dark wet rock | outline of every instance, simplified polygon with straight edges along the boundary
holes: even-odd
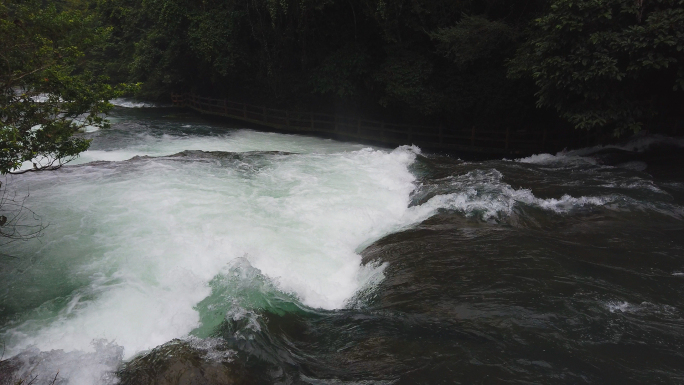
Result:
[[[658,142],[650,145],[644,149],[639,150],[635,148],[633,151],[617,148],[608,148],[602,149],[589,155],[592,158],[599,164],[640,171],[645,171],[657,178],[671,180],[675,179],[680,180],[684,179],[684,148],[680,147],[677,143]]]
[[[621,163],[614,166],[616,167],[635,171],[642,171],[647,170],[648,166],[645,162],[641,161],[628,161],[630,162]]]
[[[293,153],[277,151],[258,151],[236,152],[214,151],[190,150],[186,150],[175,154],[164,157],[165,158],[178,158],[201,159],[239,159],[239,160],[257,157],[280,155],[290,155]]]
[[[155,157],[145,155],[141,156],[137,155],[128,160],[131,161],[140,161],[152,159]],[[96,162],[91,162],[88,164],[96,164],[102,161],[94,161]]]
[[[638,160],[641,154],[635,151],[630,151],[622,149],[616,148],[606,148],[598,151],[588,156],[596,160],[598,164],[613,166],[617,164]]]
[[[194,346],[185,341],[173,340],[150,351],[125,364],[118,374],[122,385],[205,385],[254,384],[259,383],[238,360],[234,359],[232,352],[214,348],[205,348]]]
[[[682,181],[684,178],[684,148],[671,144],[660,144],[658,145],[651,145],[648,150],[643,153],[641,158],[634,159],[648,163],[648,168],[646,171],[657,179]]]
[[[20,379],[18,374],[21,364],[18,360],[14,359],[6,359],[0,361],[0,385],[15,385]]]

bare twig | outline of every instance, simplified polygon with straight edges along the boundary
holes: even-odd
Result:
[[[41,233],[47,226],[41,223],[35,224],[26,224],[26,219],[31,216],[34,221],[39,221],[40,217],[34,212],[25,206],[26,201],[30,195],[30,189],[23,198],[18,198],[16,192],[10,193],[7,191],[6,182],[3,190],[3,184],[0,183],[0,212],[4,222],[0,229],[0,245],[5,245],[18,240],[26,240],[39,237]]]
[[[46,166],[40,167],[36,167],[29,169],[22,170],[16,171],[10,171],[9,174],[18,175],[23,174],[28,172],[41,171],[53,171],[59,169],[64,165],[62,164],[61,164],[54,166],[51,163]]]
[[[59,373],[59,372],[58,370],[54,377],[52,381],[51,381],[49,385],[54,385],[56,383],[57,377]]]
[[[12,84],[17,81],[25,77],[48,68],[54,64],[50,63],[40,67],[34,70],[21,75],[21,76],[14,78],[10,78],[9,86],[11,87]]]

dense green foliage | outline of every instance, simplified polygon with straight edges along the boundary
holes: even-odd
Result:
[[[109,73],[118,79],[144,82],[144,96],[167,97],[170,92],[194,91],[200,94],[255,101],[266,104],[350,113],[376,114],[404,119],[428,119],[453,125],[499,125],[522,121],[535,110],[532,81],[508,79],[504,60],[514,54],[519,30],[525,26],[538,5],[532,0],[526,4],[503,0],[482,2],[443,0],[416,1],[352,0],[231,0],[225,1],[147,0],[140,2],[125,0],[100,0],[99,9],[106,23],[115,29],[108,52],[110,59]]]
[[[491,1],[445,0],[196,0],[99,0],[99,10],[105,23],[115,28],[108,52],[111,61],[107,72],[123,80],[145,81],[145,96],[166,98],[170,92],[193,91],[200,94],[298,107],[378,114],[404,119],[426,119],[449,126],[520,126],[557,124],[548,112],[554,110],[574,127],[587,129],[603,127],[635,130],[655,116],[676,112],[680,105],[682,77],[683,6],[681,0],[599,0],[583,1],[565,0]]]
[[[0,173],[5,174],[19,168],[23,162],[32,161],[34,165],[33,170],[53,169],[72,159],[88,147],[89,141],[73,135],[86,125],[106,126],[103,116],[111,107],[107,100],[121,94],[125,87],[112,87],[105,76],[94,74],[92,67],[96,64],[92,54],[109,39],[109,30],[98,26],[97,19],[84,11],[75,9],[59,9],[54,5],[44,6],[40,1],[3,1],[0,6]]]
[[[532,128],[564,125],[557,117],[582,130],[607,128],[621,133],[647,127],[652,130],[672,116],[681,120],[684,97],[684,0],[526,0],[393,0],[71,0],[56,7],[30,1],[3,2],[1,53],[9,63],[3,70],[3,123],[13,129],[3,129],[3,171],[31,158],[47,154],[50,159],[67,159],[88,145],[70,135],[82,124],[100,124],[100,114],[109,108],[104,101],[115,92],[100,75],[106,75],[116,82],[144,82],[141,96],[156,99],[168,98],[171,92],[189,92],[275,106],[419,121],[449,128],[492,127]],[[36,115],[42,118],[8,124],[12,118]],[[34,103],[37,94],[49,94],[48,103]]]
[[[553,107],[576,127],[587,129],[612,125],[619,131],[637,131],[650,114],[667,114],[667,109],[684,109],[681,92],[684,88],[684,0],[594,0],[588,1],[556,0],[551,3],[549,12],[534,21],[535,30],[531,38],[523,44],[518,54],[511,63],[511,73],[518,76],[532,76],[539,88],[537,93],[539,105]]]

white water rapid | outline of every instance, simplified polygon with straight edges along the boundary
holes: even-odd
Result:
[[[381,278],[383,266],[362,267],[359,247],[426,216],[408,208],[414,177],[407,168],[414,160],[418,149],[405,147],[391,151],[315,138],[241,130],[192,135],[193,123],[176,123],[181,134],[160,134],[143,127],[115,128],[95,139],[103,144],[83,154],[77,162],[57,172],[26,174],[8,180],[18,193],[31,191],[26,203],[48,225],[41,238],[9,245],[8,253],[32,260],[31,265],[10,277],[23,286],[9,289],[8,306],[26,309],[0,331],[8,357],[24,352],[30,358],[42,353],[43,364],[32,367],[46,376],[57,370],[74,385],[105,381],[122,354],[124,360],[175,338],[184,338],[201,325],[197,304],[211,294],[210,281],[240,264],[256,269],[280,291],[313,308],[332,309],[344,307],[359,289]],[[221,151],[226,153],[189,152],[180,157],[165,157],[186,150]],[[148,155],[155,158],[129,158]]]
[[[117,108],[112,129],[85,133],[93,140],[91,149],[70,165],[53,172],[28,173],[3,179],[3,187],[26,205],[23,222],[48,225],[38,238],[3,245],[0,254],[0,343],[4,343],[4,357],[20,363],[16,376],[26,379],[38,376],[38,384],[48,383],[58,373],[62,385],[116,384],[115,370],[136,355],[178,338],[210,345],[212,332],[227,318],[235,320],[282,303],[314,311],[363,306],[363,299],[384,276],[385,264],[362,266],[360,252],[375,240],[418,223],[444,209],[466,218],[509,226],[529,217],[535,224],[553,215],[592,214],[601,210],[654,213],[677,221],[684,217],[684,209],[672,202],[672,196],[632,168],[622,171],[595,165],[581,154],[538,155],[516,161],[461,162],[442,178],[418,180],[411,170],[413,164],[418,175],[430,162],[428,158],[417,160],[420,149],[406,146],[391,150],[310,137],[261,132],[206,123],[190,115],[165,115],[174,111],[166,108]],[[566,175],[584,175],[580,183],[571,178],[546,181],[558,174],[552,168],[567,169]],[[516,174],[553,184],[552,190],[532,181],[515,184]],[[632,307],[614,305],[623,313]]]

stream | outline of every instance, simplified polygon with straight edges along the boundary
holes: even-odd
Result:
[[[111,117],[112,128],[82,134],[93,140],[90,149],[61,170],[3,177],[4,195],[23,202],[19,231],[41,229],[39,236],[0,245],[0,341],[4,346],[0,385],[35,377],[34,384],[450,384],[454,383],[569,384],[683,384],[684,378],[684,139],[642,135],[618,145],[500,160],[470,161],[409,146],[390,149],[320,138],[257,131],[202,118],[180,110],[120,100]]]

